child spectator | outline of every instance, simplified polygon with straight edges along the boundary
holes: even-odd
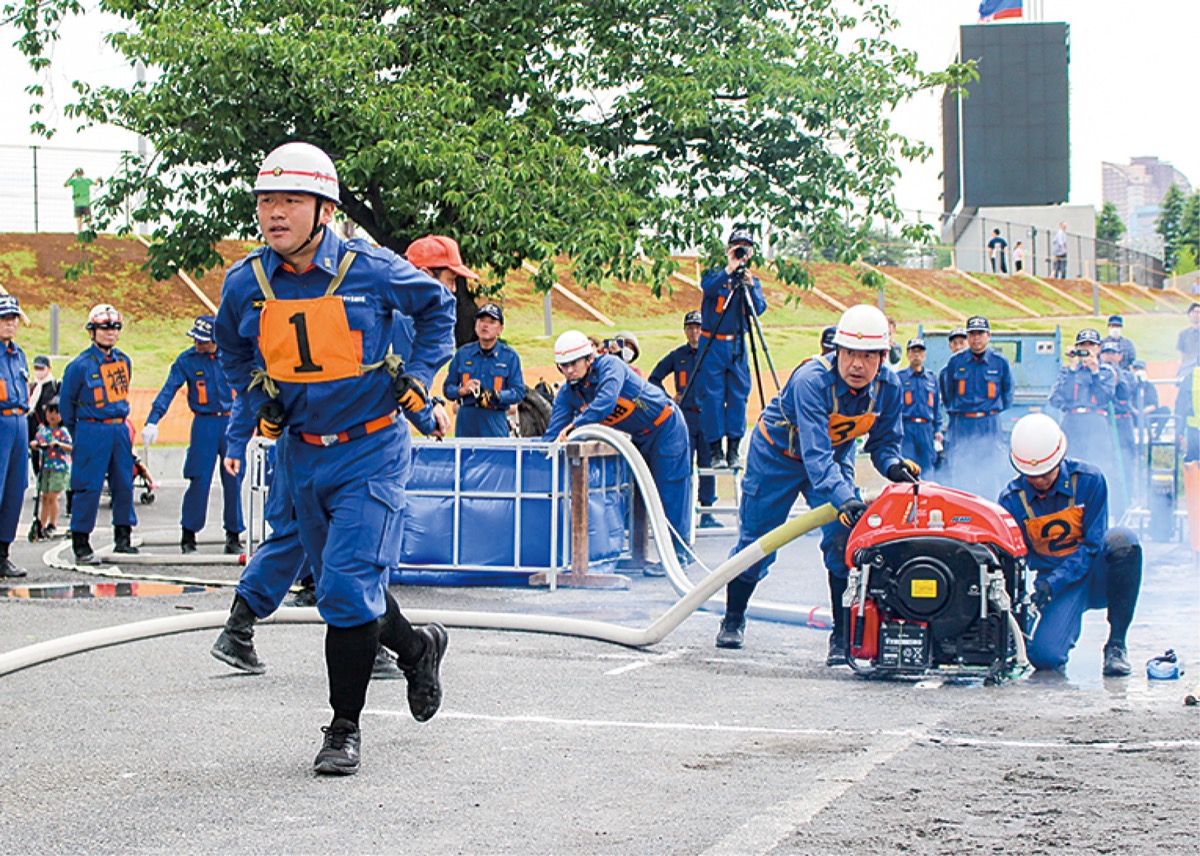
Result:
[[[63,426],[59,406],[59,400],[55,396],[44,407],[45,423],[38,428],[34,443],[42,453],[42,467],[38,477],[41,502],[39,513],[40,526],[43,537],[49,538],[57,534],[56,526],[59,513],[59,498],[61,493],[68,488],[70,479],[72,439],[67,429]]]

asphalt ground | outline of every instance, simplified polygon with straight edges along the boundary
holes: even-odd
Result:
[[[1146,580],[1129,641],[1133,678],[1100,678],[1104,615],[1092,612],[1065,674],[1041,675],[991,688],[975,682],[879,682],[824,666],[825,633],[780,623],[751,622],[742,651],[715,649],[716,615],[697,613],[652,650],[638,651],[580,638],[452,628],[443,673],[445,704],[433,721],[417,725],[408,714],[403,681],[373,682],[363,720],[363,770],[347,779],[315,778],[310,768],[328,718],[320,626],[260,626],[256,642],[270,669],[263,677],[238,674],[207,655],[216,630],[168,636],[78,654],[1,677],[0,850],[5,853],[649,853],[1196,853],[1200,831],[1200,708],[1182,705],[1200,670],[1179,681],[1148,681],[1142,664],[1171,646],[1200,669],[1200,573],[1182,544],[1147,544]],[[665,580],[633,575],[626,591],[396,587],[401,606],[556,614],[644,627],[677,599]],[[155,596],[51,599],[0,598],[0,652],[87,630],[196,611],[227,610],[232,593],[221,589]],[[824,605],[828,596],[814,536],[787,546],[760,594],[773,600]],[[24,542],[25,520],[12,556],[30,571],[28,585],[108,581],[41,564],[48,545]],[[181,487],[168,485],[154,506],[139,506],[140,533],[175,535]],[[236,580],[237,567],[171,567],[172,547],[154,547],[164,564],[128,571]],[[699,553],[715,566],[728,550],[731,534],[701,537]],[[94,543],[108,544],[108,528],[100,528]]]

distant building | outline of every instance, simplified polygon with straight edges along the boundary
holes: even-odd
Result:
[[[1161,240],[1153,228],[1160,209],[1160,203],[1173,183],[1186,195],[1192,193],[1192,187],[1186,176],[1170,164],[1161,161],[1156,157],[1136,157],[1127,165],[1102,163],[1102,197],[1104,203],[1113,202],[1121,221],[1127,226],[1126,244],[1141,251],[1161,254]]]

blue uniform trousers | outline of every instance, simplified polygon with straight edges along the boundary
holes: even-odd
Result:
[[[0,474],[0,542],[11,543],[15,538],[28,479],[29,443],[27,418],[22,415],[0,416],[0,466],[3,470]]]
[[[228,416],[193,413],[190,441],[182,474],[190,481],[183,500],[181,526],[193,532],[200,532],[206,524],[208,500],[214,468],[226,453],[225,431],[229,421]],[[241,477],[230,476],[221,465],[219,469],[222,487],[224,529],[228,532],[241,533],[244,529],[241,502]]]
[[[687,425],[678,408],[673,406],[672,414],[666,422],[645,435],[631,435],[631,439],[650,469],[668,520],[680,537],[686,541],[690,538],[692,518],[690,448]]]
[[[455,416],[455,436],[461,438],[506,438],[510,436],[509,426],[507,418],[507,409],[494,409],[476,406],[464,406],[460,405]]]
[[[712,460],[711,449],[704,436],[701,423],[701,415],[699,409],[684,409],[683,412],[688,431],[689,442],[694,452],[697,468],[711,468]],[[716,489],[716,480],[714,476],[700,476],[698,482],[698,498],[702,506],[712,505],[717,498]]]
[[[137,526],[137,520],[133,505],[133,461],[132,442],[125,422],[115,423],[92,422],[80,419],[75,426],[71,479],[72,501],[71,532],[90,533],[94,530],[104,481],[107,476],[112,500],[112,521],[114,526]]]
[[[1111,608],[1117,603],[1123,604],[1122,626],[1118,628],[1122,641],[1127,622],[1132,616],[1140,586],[1142,559],[1137,535],[1131,530],[1115,526],[1106,533],[1104,547],[1096,556],[1087,574],[1054,596],[1041,610],[1041,617],[1027,646],[1027,656],[1035,669],[1055,669],[1064,666],[1081,632],[1082,616],[1087,610],[1110,608],[1110,625],[1113,617]],[[1114,554],[1124,557],[1114,560]]]
[[[280,454],[278,471],[285,472],[304,550],[314,567],[315,589],[321,617],[333,627],[356,627],[383,616],[386,610],[385,597],[389,569],[400,561],[405,489],[411,467],[410,438],[404,420],[378,432],[327,447],[311,445],[291,436]]]
[[[950,428],[953,438],[953,444],[950,449],[950,467],[951,485],[989,499],[994,499],[1000,492],[1011,473],[1011,466],[1006,464],[999,414],[973,418],[951,413]]]
[[[789,512],[800,494],[804,495],[810,508],[815,508],[830,501],[828,497],[813,489],[804,464],[799,460],[789,457],[768,442],[761,432],[755,431],[752,435],[741,489],[739,539],[730,556],[735,554],[787,520]],[[822,527],[823,536],[820,545],[827,570],[835,576],[845,578],[849,574],[844,555],[850,530],[836,520]],[[777,555],[773,553],[743,572],[739,578],[750,583],[756,583],[766,577]]]
[[[936,452],[934,444],[934,426],[932,422],[917,422],[904,420],[903,427],[904,434],[901,446],[901,454],[906,458],[913,460],[921,467],[922,473],[927,476],[933,473],[936,457]]]
[[[711,444],[727,437],[738,439],[745,435],[747,402],[751,391],[751,380],[744,344],[740,336],[732,341],[707,338],[700,344],[700,353],[704,354],[698,377],[703,431],[706,441]]]

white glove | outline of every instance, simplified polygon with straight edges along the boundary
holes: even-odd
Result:
[[[145,443],[152,444],[156,443],[159,429],[157,423],[147,423],[142,430],[142,436]]]

